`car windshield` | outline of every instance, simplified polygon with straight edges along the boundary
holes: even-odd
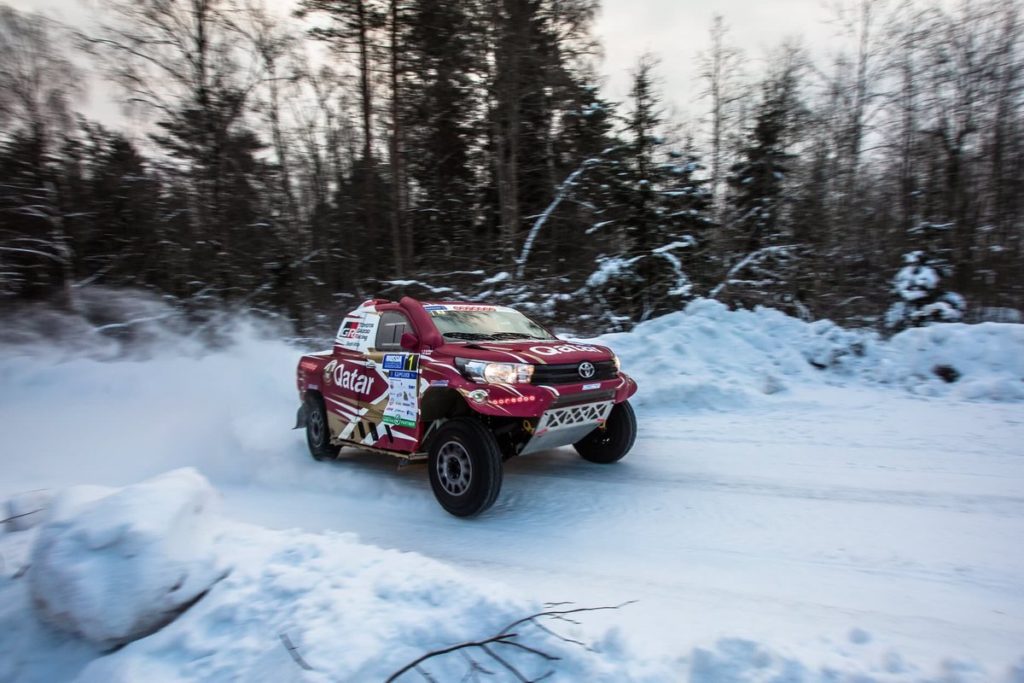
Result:
[[[513,309],[464,305],[428,305],[424,307],[431,316],[434,323],[445,339],[455,341],[506,341],[523,339],[534,340],[551,340],[556,339],[547,330],[524,315]]]

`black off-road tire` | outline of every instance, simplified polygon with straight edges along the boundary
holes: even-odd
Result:
[[[332,460],[336,459],[340,451],[340,447],[332,445],[330,441],[330,434],[325,406],[322,397],[315,394],[311,394],[306,397],[306,413],[305,428],[308,448],[311,455],[316,461]]]
[[[444,509],[455,516],[466,517],[477,515],[491,507],[500,492],[503,474],[501,450],[493,433],[473,417],[459,417],[448,421],[442,425],[432,440],[429,450],[428,467],[431,486],[437,500]]]
[[[635,441],[637,429],[635,414],[628,401],[624,401],[614,406],[603,429],[597,428],[573,446],[583,458],[591,462],[602,464],[609,464],[621,460],[631,449]]]

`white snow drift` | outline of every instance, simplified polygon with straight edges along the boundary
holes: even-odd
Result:
[[[502,640],[429,659],[419,667],[435,680],[460,680],[474,665],[512,675],[512,668],[533,681],[554,670],[567,680],[645,680],[644,668],[623,652],[613,635],[592,643],[573,642],[579,637],[568,621],[557,621],[550,615],[515,623],[539,612],[573,610],[572,605],[544,606],[518,597],[500,585],[477,579],[420,555],[383,550],[360,543],[352,535],[276,532],[226,521],[210,512],[213,488],[193,470],[179,470],[116,491],[77,486],[60,493],[49,512],[51,519],[38,530],[30,560],[11,543],[0,542],[9,559],[28,564],[28,586],[37,615],[49,624],[78,635],[105,650],[125,642],[130,645],[107,655],[24,627],[29,615],[9,608],[23,603],[24,579],[0,579],[0,627],[6,635],[0,648],[0,680],[48,681],[75,670],[79,682],[353,680],[381,681],[431,650],[505,634]],[[421,680],[421,673],[412,671],[400,680]],[[221,560],[231,563],[230,574],[218,568]]]
[[[99,646],[110,649],[158,630],[197,599],[227,572],[216,561],[210,527],[211,507],[216,497],[212,488],[195,470],[179,470],[111,493],[92,488],[74,487],[55,499],[35,542],[28,579],[32,600],[39,616],[54,627],[74,633]]]
[[[639,379],[640,389],[636,403],[649,408],[661,407],[722,410],[745,406],[763,396],[777,393],[797,384],[857,381],[892,385],[917,394],[975,400],[1024,401],[1024,326],[1004,323],[944,324],[907,330],[886,341],[873,332],[844,329],[827,320],[806,323],[773,309],[732,310],[713,300],[697,300],[681,311],[646,322],[627,333],[605,335],[597,340],[614,347],[625,368]]]

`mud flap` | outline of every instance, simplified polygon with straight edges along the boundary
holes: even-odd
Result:
[[[296,423],[292,429],[304,428],[306,425],[308,411],[306,403],[302,403],[299,408],[296,415]]]

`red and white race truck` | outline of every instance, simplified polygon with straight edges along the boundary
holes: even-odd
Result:
[[[319,460],[336,458],[342,445],[380,452],[410,461],[428,461],[431,485],[439,503],[454,516],[471,516],[490,508],[500,491],[503,459],[572,444],[584,459],[598,463],[613,463],[625,456],[635,442],[636,420],[628,400],[638,385],[620,370],[618,358],[606,347],[560,340],[536,321],[509,307],[453,302],[421,302],[406,296],[399,301],[369,300],[344,317],[332,349],[302,356],[297,368],[297,385],[301,402],[296,427],[305,427],[311,456]]]

